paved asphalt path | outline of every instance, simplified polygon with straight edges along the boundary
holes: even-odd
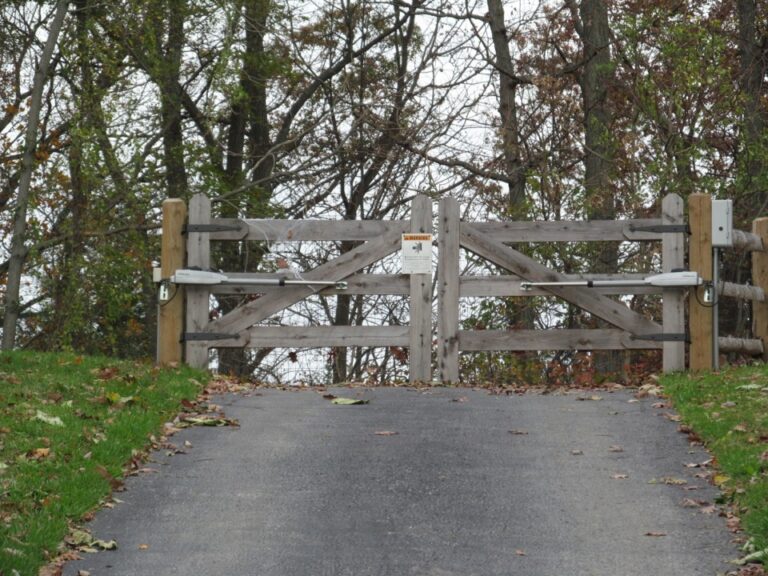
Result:
[[[690,447],[687,439],[650,399],[634,403],[626,392],[555,396],[496,396],[475,390],[382,388],[334,390],[335,394],[370,399],[369,405],[335,406],[313,391],[264,390],[257,395],[218,398],[229,417],[240,419],[240,428],[192,428],[171,438],[175,444],[193,443],[186,453],[170,457],[161,452],[153,456],[155,472],[130,478],[116,508],[101,510],[89,527],[97,538],[117,540],[120,549],[91,554],[64,567],[65,576],[87,570],[92,576],[242,576],[712,576],[730,570],[727,561],[738,555],[722,518],[682,504],[684,498],[713,501],[716,491],[684,464],[708,460],[704,450]],[[686,486],[652,482],[666,477],[687,480]],[[596,394],[603,400],[577,400]],[[385,430],[397,435],[376,435]]]

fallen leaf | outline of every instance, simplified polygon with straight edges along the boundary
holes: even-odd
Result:
[[[337,397],[332,400],[332,403],[336,405],[359,405],[368,404],[369,402],[368,400]]]
[[[526,435],[530,434],[526,431],[514,429],[513,430],[509,430],[508,432],[513,435]]]
[[[46,458],[50,455],[50,448],[38,448],[33,450],[28,454],[30,459],[37,460],[42,460]]]
[[[667,412],[662,414],[662,416],[673,422],[680,422],[682,418],[680,415]]]
[[[151,547],[147,544],[140,544],[138,547],[139,550],[146,550],[150,548]]]
[[[57,426],[64,426],[64,422],[60,418],[56,416],[52,416],[42,411],[38,410],[36,412],[35,419],[43,422],[50,425]]]
[[[652,479],[648,484],[660,484],[680,486],[687,484],[687,480],[682,479],[668,476],[669,477],[664,477],[657,479]]]
[[[655,403],[651,404],[652,408],[658,409],[662,409],[667,407],[667,405],[663,402],[657,402]]]
[[[732,431],[736,432],[745,433],[747,432],[747,425],[743,423],[740,423],[733,428]]]
[[[373,434],[380,436],[391,436],[398,435],[398,431],[377,431]]]
[[[525,551],[521,549],[517,549],[516,548],[515,553],[517,556],[525,556],[527,555]]]
[[[611,475],[611,478],[617,480],[622,480],[627,479],[630,477],[626,474],[615,474]]]
[[[723,402],[720,406],[724,408],[736,407],[736,403],[732,401],[725,401],[727,402]]]
[[[716,474],[713,478],[713,482],[716,486],[721,487],[730,480],[730,477],[726,475],[722,474]]]
[[[465,396],[461,396],[463,397],[456,398],[452,398],[451,401],[454,402],[460,403],[464,403],[468,401],[468,398]]]
[[[38,576],[61,576],[62,572],[62,567],[55,564],[50,564],[40,567],[38,572]],[[13,571],[17,574],[19,572]]]
[[[91,576],[91,574],[89,571],[83,570],[79,570],[77,574],[77,576]]]
[[[576,449],[575,449],[571,451],[572,456],[573,455],[582,455],[584,454],[582,450]]]
[[[332,400],[336,399],[336,396],[332,394],[328,393],[323,395],[322,398],[328,400]]]
[[[124,483],[120,480],[114,477],[104,466],[98,464],[93,468],[98,474],[108,482],[112,490],[118,491],[124,489]]]
[[[667,536],[667,532],[653,531],[649,531],[644,534],[645,536],[654,537],[662,537]]]
[[[585,397],[577,397],[576,400],[579,401],[601,401],[603,398],[601,396],[595,395],[591,395],[593,396]]]
[[[209,416],[183,416],[177,426],[180,428],[185,428],[191,426],[208,426],[212,427],[231,426],[239,426],[238,420],[221,417]]]
[[[714,505],[710,505],[708,506],[703,506],[700,511],[704,514],[709,515],[713,514],[717,512],[717,507]]]
[[[616,453],[620,453],[624,451],[622,446],[618,445],[611,445],[608,450],[611,452]]]
[[[697,500],[688,498],[684,498],[680,503],[682,507],[691,508],[698,508],[709,504],[708,502],[701,500]]]

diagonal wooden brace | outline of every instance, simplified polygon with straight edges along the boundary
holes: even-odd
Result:
[[[568,280],[564,275],[546,267],[518,251],[494,239],[470,224],[461,223],[460,243],[467,249],[528,281],[537,282],[559,282]],[[636,335],[659,333],[663,330],[660,325],[631,310],[624,305],[584,287],[569,287],[547,286],[547,291],[583,309],[617,327]]]

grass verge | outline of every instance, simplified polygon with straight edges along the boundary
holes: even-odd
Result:
[[[727,369],[717,373],[667,375],[662,380],[664,389],[684,421],[705,444],[714,456],[717,473],[714,479],[739,514],[741,525],[751,539],[756,550],[765,550],[768,546],[768,366],[753,366]]]
[[[0,356],[0,576],[36,575],[40,567],[57,554],[57,547],[68,531],[70,522],[82,520],[109,495],[116,478],[122,477],[124,467],[137,452],[147,447],[150,435],[160,432],[163,423],[172,418],[183,399],[193,399],[201,389],[206,377],[203,373],[186,368],[159,370],[150,365],[65,354],[3,352]]]

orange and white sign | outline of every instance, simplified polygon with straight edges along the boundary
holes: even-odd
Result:
[[[402,273],[407,274],[432,274],[432,234],[418,233],[406,233],[402,235]]]

